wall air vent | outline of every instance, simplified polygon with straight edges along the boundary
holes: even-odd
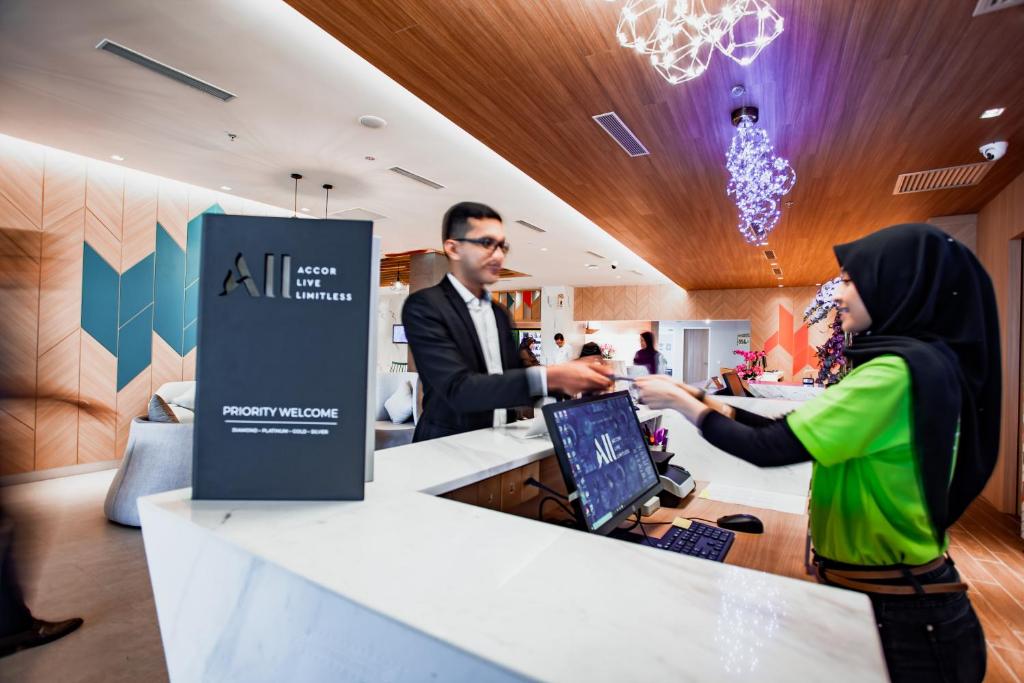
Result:
[[[387,219],[387,216],[361,207],[356,207],[337,211],[328,214],[331,219],[353,220],[378,222]]]
[[[599,259],[605,260],[607,258],[606,257],[596,252],[590,250],[586,250],[588,251],[584,252]]]
[[[897,195],[928,191],[959,188],[972,186],[978,184],[989,171],[994,162],[980,162],[964,165],[898,175],[893,193]]]
[[[649,150],[645,147],[615,112],[609,112],[591,117],[632,157],[645,156],[650,154]]]
[[[775,261],[777,257],[774,250],[764,250],[763,254],[767,260],[771,261]]]
[[[158,74],[208,94],[226,102],[237,96],[231,93],[195,77],[107,39],[103,39],[96,47],[134,63]]]
[[[1024,5],[1024,0],[978,0],[972,16],[978,16],[989,13],[994,12],[1016,6]]]
[[[546,230],[536,225],[526,221],[522,220],[516,220],[515,222],[529,229],[539,233],[546,233]]]
[[[395,166],[388,170],[425,185],[434,189],[443,189],[445,186],[409,171],[400,167]]]

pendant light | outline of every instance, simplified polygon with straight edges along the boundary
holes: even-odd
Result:
[[[297,217],[297,201],[298,181],[304,177],[298,173],[292,173],[290,177],[294,180],[294,193],[293,197],[294,201],[293,206],[293,217]]]

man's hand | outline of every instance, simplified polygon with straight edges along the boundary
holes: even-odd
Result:
[[[612,385],[613,369],[598,361],[577,360],[567,363],[549,366],[546,368],[549,393],[556,392],[572,395],[585,391],[601,391],[609,389]]]

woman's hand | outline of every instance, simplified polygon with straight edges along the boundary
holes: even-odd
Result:
[[[696,389],[691,393],[690,388],[680,384],[668,377],[660,376],[648,376],[637,378],[636,383],[639,390],[641,403],[655,409],[675,409],[692,422],[696,422],[697,418],[709,408],[696,398]]]

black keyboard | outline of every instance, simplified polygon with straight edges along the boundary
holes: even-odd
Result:
[[[644,540],[642,544],[683,554],[721,562],[726,557],[735,537],[734,532],[697,522],[691,522],[689,529],[673,526],[660,538],[651,537]]]

